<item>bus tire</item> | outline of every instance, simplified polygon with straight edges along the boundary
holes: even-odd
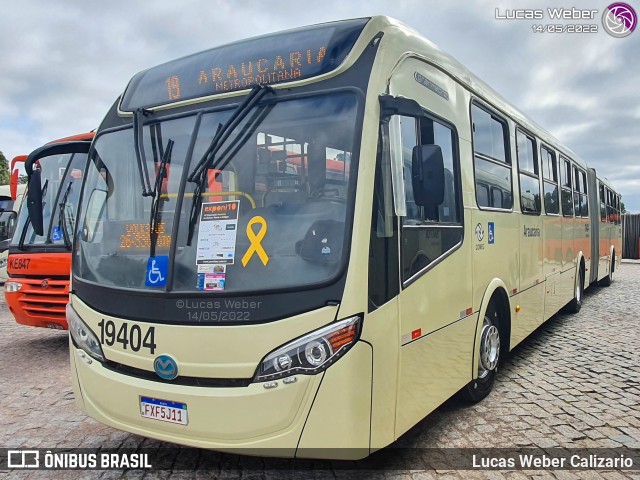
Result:
[[[488,307],[483,322],[478,351],[478,377],[474,379],[461,390],[460,397],[463,401],[470,403],[476,403],[484,399],[492,390],[497,374],[501,350],[500,321],[498,311],[493,301]]]
[[[584,270],[581,265],[579,270],[574,289],[574,297],[567,306],[567,311],[570,313],[578,313],[581,309],[582,304],[583,300],[584,290]]]

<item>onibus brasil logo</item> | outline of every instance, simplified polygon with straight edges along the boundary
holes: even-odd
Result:
[[[604,9],[602,19],[603,26],[606,32],[615,37],[620,38],[628,36],[635,30],[637,23],[637,16],[635,10],[629,5],[625,3],[613,3]]]

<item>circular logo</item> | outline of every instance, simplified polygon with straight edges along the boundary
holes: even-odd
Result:
[[[45,289],[46,288],[49,286],[49,282],[48,279],[44,279],[41,283],[41,288]]]
[[[484,231],[483,227],[481,223],[478,223],[476,227],[475,231],[478,241],[480,241],[481,242],[484,238]]]
[[[635,30],[637,23],[637,16],[635,10],[629,5],[625,3],[613,3],[604,9],[602,19],[603,26],[606,32],[615,37],[620,38],[628,36]]]
[[[176,362],[171,356],[167,355],[160,355],[155,359],[154,364],[154,369],[156,374],[161,378],[165,380],[171,380],[175,379],[178,375],[178,367]]]

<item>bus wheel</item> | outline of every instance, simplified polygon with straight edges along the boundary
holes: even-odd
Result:
[[[480,338],[478,356],[478,377],[470,382],[461,392],[461,396],[464,401],[475,403],[480,401],[488,395],[493,387],[497,373],[500,356],[501,347],[500,338],[500,331],[498,327],[498,314],[493,305],[489,305],[484,319]]]
[[[580,311],[582,304],[584,289],[584,273],[582,268],[580,268],[576,282],[574,292],[574,297],[568,305],[566,310],[570,313],[577,313]]]

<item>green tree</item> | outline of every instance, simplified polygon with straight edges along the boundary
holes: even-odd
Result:
[[[621,212],[623,213],[627,213],[624,202],[621,202]]]
[[[9,184],[10,178],[9,165],[7,160],[2,152],[0,150],[0,185],[5,185]]]

